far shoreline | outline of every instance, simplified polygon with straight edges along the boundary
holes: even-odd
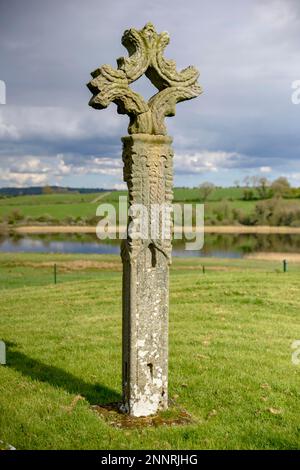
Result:
[[[208,234],[218,233],[221,234],[300,234],[300,227],[276,226],[257,226],[230,225],[226,226],[204,226],[204,232]],[[24,226],[14,227],[11,231],[22,234],[41,234],[64,233],[83,233],[96,234],[96,226],[71,226],[73,225],[63,226],[37,225],[35,226]],[[119,227],[110,227],[108,233],[114,233],[115,231],[123,233],[126,229],[126,227],[123,226]],[[192,227],[188,234],[196,231]],[[175,232],[181,231],[181,227],[178,231],[175,227]],[[201,230],[197,230],[199,233]]]

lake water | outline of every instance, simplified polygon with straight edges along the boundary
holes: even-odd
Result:
[[[230,258],[241,258],[246,254],[258,252],[285,252],[300,253],[300,235],[268,235],[262,234],[258,235],[250,234],[207,234],[205,237],[205,242],[202,250],[194,251],[186,251],[184,243],[176,241],[173,244],[173,256],[184,257],[194,256],[201,257]],[[96,254],[120,254],[120,241],[114,241],[104,242],[99,240],[96,236],[89,234],[48,234],[46,235],[37,235],[23,236],[17,235],[0,237],[0,252],[7,252],[59,253]]]

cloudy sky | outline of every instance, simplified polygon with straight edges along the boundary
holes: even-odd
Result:
[[[176,60],[179,69],[194,64],[200,69],[200,83],[205,91],[199,98],[177,105],[177,116],[167,119],[168,133],[174,137],[175,185],[195,186],[206,180],[227,186],[249,175],[261,175],[273,178],[285,174],[294,185],[300,185],[300,106],[292,103],[292,83],[300,78],[300,0],[150,0],[80,0],[0,0],[0,79],[6,83],[6,105],[0,105],[0,186],[21,186],[51,184],[74,186],[122,188],[121,137],[127,133],[128,118],[117,114],[115,104],[102,111],[92,109],[87,105],[91,94],[85,85],[90,79],[90,72],[104,63],[116,65],[115,59],[127,53],[120,41],[123,31],[131,27],[141,29],[148,20],[154,23],[158,31],[168,30],[172,41],[166,51],[166,56]],[[144,78],[132,86],[149,97],[154,90]]]

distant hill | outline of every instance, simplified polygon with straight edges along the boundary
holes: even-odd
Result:
[[[6,187],[0,188],[0,196],[7,196],[30,195],[51,194],[64,193],[78,193],[85,194],[94,193],[98,193],[110,191],[114,191],[113,189],[93,188],[76,188],[53,186],[33,186],[31,187],[22,187],[24,188],[16,187]]]

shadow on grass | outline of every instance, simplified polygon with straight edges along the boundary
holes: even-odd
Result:
[[[34,380],[48,383],[52,386],[61,388],[72,394],[81,395],[92,405],[121,401],[121,395],[114,390],[109,388],[104,385],[98,383],[92,384],[85,381],[55,366],[45,364],[35,359],[28,357],[23,353],[11,348],[15,345],[15,344],[7,342],[9,349],[7,353],[7,366]]]

